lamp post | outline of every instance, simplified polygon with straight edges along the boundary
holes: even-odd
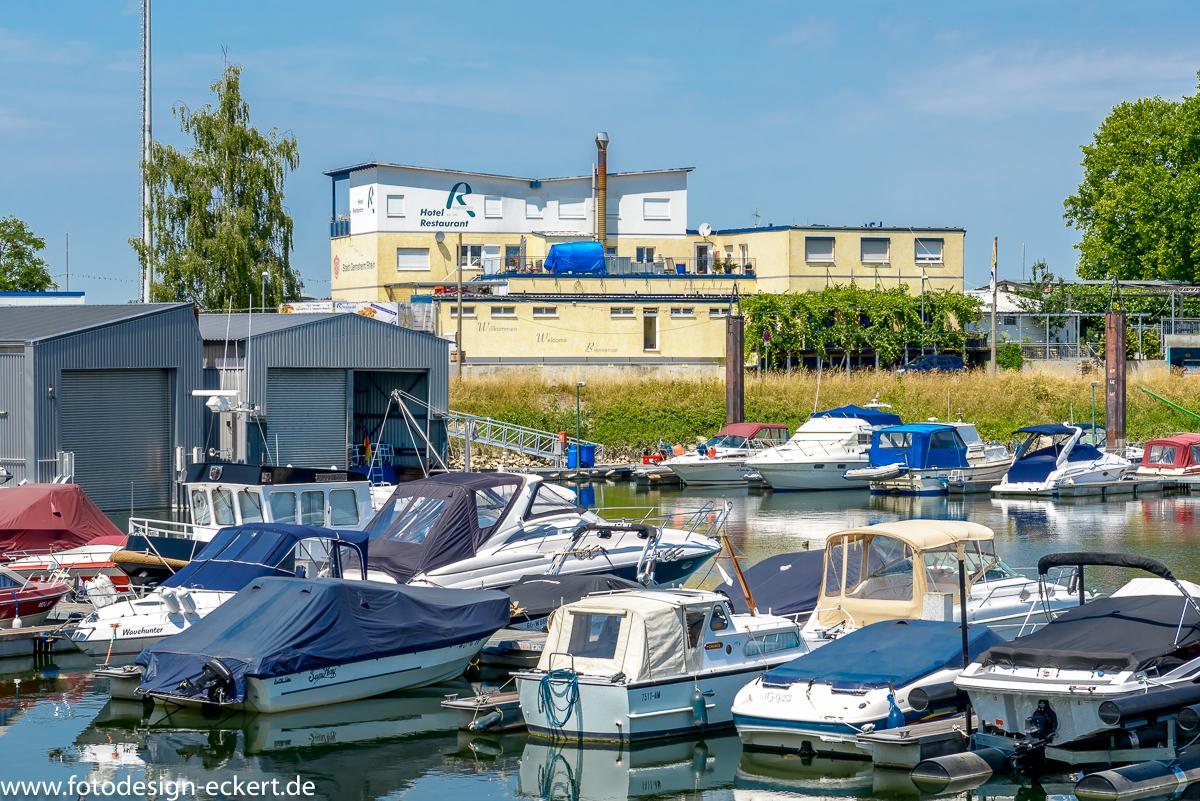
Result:
[[[580,390],[586,386],[586,381],[577,381],[575,387],[576,413],[576,448],[582,440],[581,433],[581,419],[580,396]]]
[[[265,287],[268,277],[268,272],[265,268],[261,273],[260,288],[260,299],[262,307],[262,310],[265,314]]]

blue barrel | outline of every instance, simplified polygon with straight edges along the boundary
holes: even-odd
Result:
[[[587,468],[595,467],[596,445],[591,443],[582,443],[579,447],[579,452],[580,466]]]
[[[579,448],[575,443],[568,446],[567,455],[567,469],[579,469]]]

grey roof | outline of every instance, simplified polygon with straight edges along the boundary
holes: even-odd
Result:
[[[236,313],[230,314],[214,312],[200,314],[199,325],[202,339],[206,342],[239,341],[247,339],[249,335],[257,336],[345,318],[353,318],[365,325],[383,325],[391,329],[424,336],[434,336],[430,333],[395,325],[350,312],[282,313]]]
[[[353,172],[376,167],[405,169],[456,175],[464,175],[480,177],[526,181],[538,180],[544,182],[585,179],[591,179],[591,174],[565,176],[541,177],[507,175],[468,170],[455,170],[444,168],[375,161],[377,162],[365,162],[345,167],[328,170],[324,174],[330,177],[339,177]],[[682,166],[654,169],[607,172],[608,177],[644,175],[694,171],[694,166]]]
[[[0,342],[30,343],[80,332],[184,307],[191,308],[191,304],[166,303],[162,304],[80,305],[10,306],[0,307]]]

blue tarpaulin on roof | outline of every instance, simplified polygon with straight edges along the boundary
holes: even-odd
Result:
[[[383,657],[434,649],[485,638],[510,622],[509,596],[499,591],[447,589],[331,579],[267,578],[257,579],[224,604],[183,631],[144,650],[136,660],[146,668],[140,688],[144,691],[180,696],[180,683],[199,677],[207,660],[217,658],[234,676],[234,689],[227,702],[244,701],[246,677],[267,678]]]
[[[544,262],[545,269],[551,273],[602,274],[606,272],[603,246],[599,241],[561,243],[552,245]]]
[[[874,426],[902,425],[902,419],[897,415],[877,409],[872,409],[855,405],[848,405],[814,413],[812,417],[851,418],[862,419]]]
[[[768,671],[763,678],[766,685],[781,686],[802,682],[827,683],[840,690],[879,688],[890,685],[898,689],[934,672],[948,667],[959,668],[963,667],[962,654],[961,627],[956,621],[892,620],[879,622],[857,630],[792,661]],[[971,624],[968,628],[968,650],[972,659],[994,645],[1002,644],[1003,639],[982,624]]]

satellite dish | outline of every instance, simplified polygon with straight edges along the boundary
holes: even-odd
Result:
[[[435,235],[435,241],[439,243],[443,242],[445,239],[445,233],[439,230]]]
[[[700,236],[706,238],[711,235],[712,231],[711,225],[707,223],[701,223],[698,228],[698,232]]]

